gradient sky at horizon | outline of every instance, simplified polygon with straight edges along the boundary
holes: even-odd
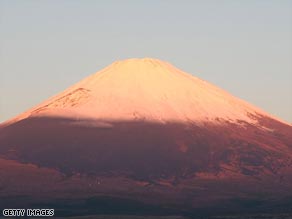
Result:
[[[132,58],[152,57],[168,61],[183,70],[212,83],[264,110],[288,122],[292,123],[292,0],[254,0],[239,0],[173,1],[152,0],[142,1],[126,0],[122,1],[64,0],[25,0],[0,0],[0,123],[24,111],[54,95],[80,80],[117,60]]]

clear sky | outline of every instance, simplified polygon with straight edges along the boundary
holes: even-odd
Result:
[[[94,0],[0,0],[0,123],[26,110],[80,80],[117,60],[132,58],[152,57],[167,61],[187,72],[210,82],[284,120],[292,123],[292,0],[203,0],[199,1],[193,0],[122,0]]]

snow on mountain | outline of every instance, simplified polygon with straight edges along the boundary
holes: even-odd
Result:
[[[237,123],[243,121],[253,124],[257,124],[257,119],[258,115],[272,117],[259,109],[231,95],[227,92],[205,81],[195,77],[176,68],[170,64],[156,59],[145,58],[143,59],[130,59],[122,61],[117,61],[100,71],[88,77],[59,94],[53,97],[30,110],[15,118],[11,122],[23,119],[27,117],[52,116],[89,119],[94,120],[113,120],[126,121],[130,120],[147,121],[153,121],[162,123],[169,122],[194,122],[198,124],[205,121],[217,123],[221,120]]]

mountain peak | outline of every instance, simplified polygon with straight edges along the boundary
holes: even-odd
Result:
[[[158,59],[150,58],[133,58],[129,59],[121,60],[116,61],[111,65],[107,68],[111,69],[116,70],[119,72],[123,72],[124,71],[131,74],[136,73],[140,73],[140,74],[144,72],[153,73],[159,73],[159,71],[155,70],[152,69],[157,68],[164,68],[165,70],[170,66],[174,67],[173,66],[166,62]]]
[[[121,60],[119,60],[113,63],[116,64],[160,64],[165,63],[167,62],[154,58],[144,57],[146,58],[133,58]]]
[[[89,118],[97,120],[143,120],[159,122],[193,122],[197,123],[206,122],[211,122],[215,123],[222,120],[236,123],[239,121],[244,121],[252,124],[256,123],[255,115],[270,116],[253,106],[233,96],[221,89],[207,82],[193,76],[180,70],[168,63],[157,59],[149,58],[144,58],[140,59],[134,58],[115,62],[102,70],[86,78],[62,92],[23,114],[16,119],[17,120],[32,116],[51,116],[79,118]]]

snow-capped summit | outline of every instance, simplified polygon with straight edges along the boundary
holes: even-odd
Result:
[[[243,121],[254,124],[258,123],[255,118],[260,115],[269,116],[265,112],[233,96],[227,92],[207,82],[180,70],[168,63],[157,59],[146,58],[142,59],[129,59],[115,62],[109,66],[77,83],[64,91],[26,112],[15,119],[18,120],[28,117],[43,116],[52,116],[76,118],[83,118],[99,120],[117,120],[121,121],[138,120],[160,122],[193,122],[198,123],[206,121],[211,122],[217,122],[221,120],[237,123]]]

